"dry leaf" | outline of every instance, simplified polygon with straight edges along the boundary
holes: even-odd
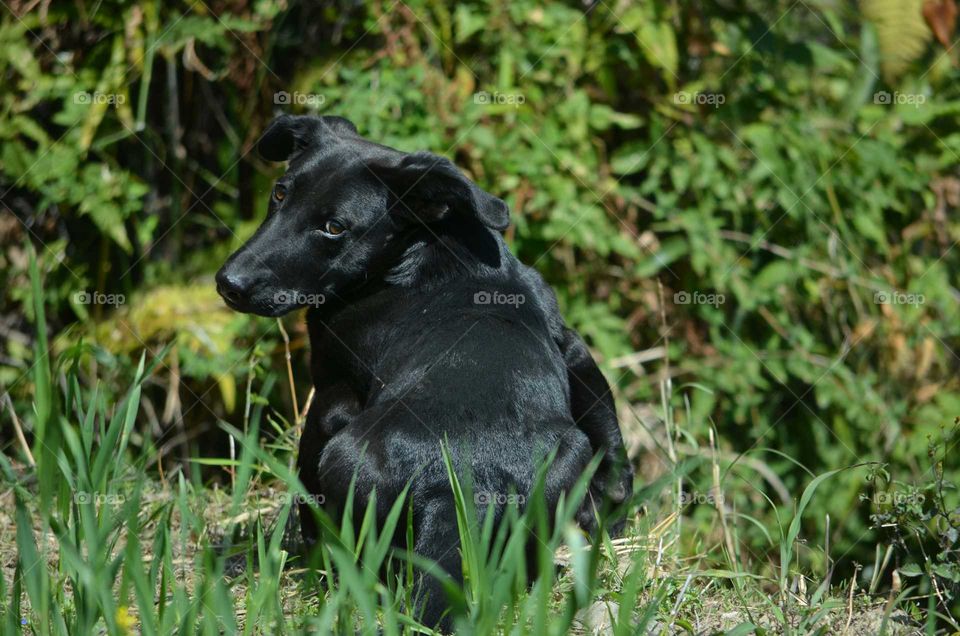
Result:
[[[952,47],[951,40],[955,29],[958,10],[954,0],[926,0],[923,6],[923,16],[938,41],[947,49]]]

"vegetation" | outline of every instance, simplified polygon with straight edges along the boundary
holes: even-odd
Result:
[[[481,523],[460,510],[470,576],[462,593],[464,633],[564,633],[569,630],[781,632],[960,631],[959,294],[960,93],[954,0],[766,1],[675,2],[671,0],[388,2],[77,0],[11,0],[0,22],[0,193],[0,412],[0,547],[0,624],[4,633],[340,631],[407,630],[408,554],[388,555],[377,531],[362,520],[332,521],[318,562],[306,563],[293,541],[291,503],[303,493],[290,469],[309,393],[303,316],[274,321],[229,313],[213,291],[212,273],[261,220],[277,168],[257,158],[251,148],[274,113],[315,112],[348,116],[365,135],[401,149],[444,153],[512,207],[508,241],[522,261],[536,266],[557,290],[564,315],[589,341],[615,390],[638,479],[637,513],[624,539],[585,539],[561,522],[543,549],[560,549],[560,571],[525,590],[517,550],[541,513],[529,509],[488,552]]]

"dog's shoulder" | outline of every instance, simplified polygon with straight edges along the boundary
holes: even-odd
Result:
[[[540,273],[536,269],[517,260],[516,265],[517,276],[533,296],[537,304],[543,312],[552,336],[558,341],[562,338],[562,334],[565,324],[561,314],[556,294]]]

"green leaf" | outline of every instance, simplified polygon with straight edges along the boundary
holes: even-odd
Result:
[[[910,562],[901,567],[898,571],[902,576],[909,577],[915,577],[920,576],[924,574],[924,570],[916,563]]]

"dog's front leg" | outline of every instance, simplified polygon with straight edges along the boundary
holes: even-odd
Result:
[[[610,388],[584,342],[574,330],[564,327],[561,348],[567,369],[571,395],[571,412],[577,427],[586,433],[594,452],[602,452],[601,463],[591,482],[591,495],[598,497],[607,496],[615,505],[624,502],[633,494],[633,470],[626,453]],[[618,520],[611,529],[612,534],[616,534],[622,529],[623,521]]]
[[[353,391],[344,382],[321,388],[317,388],[311,408],[307,415],[304,430],[301,437],[297,464],[300,479],[309,494],[316,496],[322,495],[318,468],[319,460],[324,448],[335,433],[351,423],[359,412],[359,400]],[[301,502],[299,508],[303,538],[308,545],[312,545],[317,539],[316,523],[308,502]]]

